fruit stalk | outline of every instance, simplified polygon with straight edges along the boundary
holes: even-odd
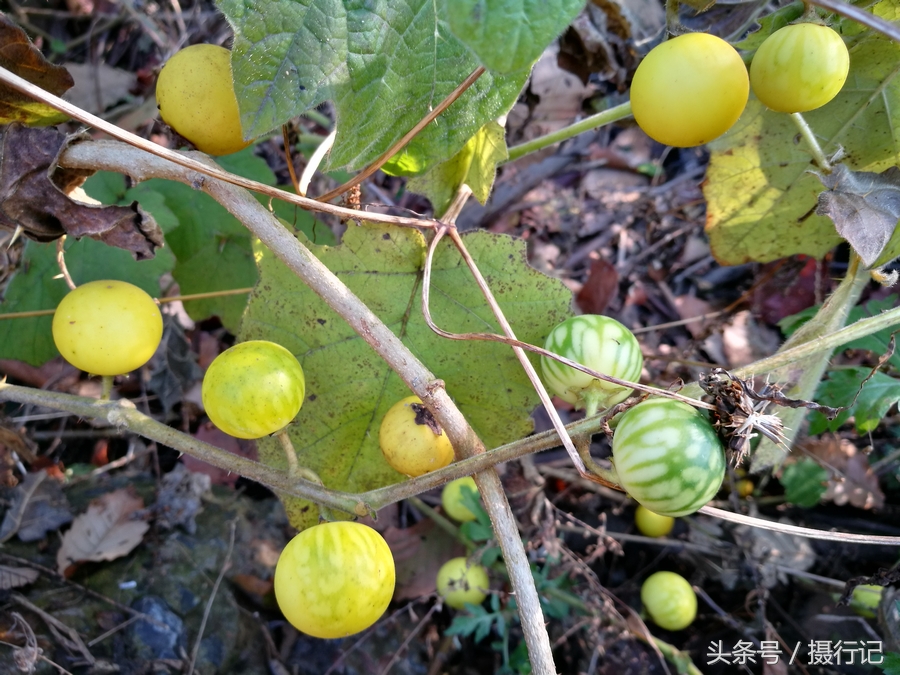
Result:
[[[831,164],[825,155],[814,134],[802,114],[798,112],[790,114],[792,118],[810,150],[817,165],[826,173],[831,173],[832,169]]]

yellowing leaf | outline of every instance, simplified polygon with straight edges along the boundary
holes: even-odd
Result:
[[[496,122],[492,121],[487,124],[465,144],[462,150],[453,157],[429,170],[425,175],[411,179],[408,186],[410,190],[424,194],[431,200],[437,218],[444,214],[458,190],[464,184],[468,185],[476,198],[483,206],[486,202],[495,178],[497,164],[508,158],[504,129]]]
[[[808,170],[817,169],[790,115],[769,111],[753,96],[738,123],[724,136],[710,144],[712,156],[703,192],[708,202],[707,227],[713,254],[723,264],[739,264],[751,261],[768,261],[799,253],[820,257],[842,240],[830,220],[814,213],[821,184]],[[900,147],[900,66],[900,45],[871,31],[850,44],[851,72],[841,93],[829,104],[803,115],[827,156],[842,146],[847,154],[844,161],[853,170],[878,172],[897,164]]]

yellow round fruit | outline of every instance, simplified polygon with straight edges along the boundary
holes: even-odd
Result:
[[[729,43],[713,35],[702,33],[687,33],[663,42],[648,53],[635,72],[631,88],[630,97],[634,118],[644,132],[658,142],[675,147],[690,147],[704,144],[725,133],[738,119],[746,106],[750,89],[748,72],[740,55]]]
[[[656,514],[642,505],[638,505],[635,514],[635,523],[639,531],[646,536],[651,537],[662,537],[670,533],[674,526],[675,520],[673,517]]]
[[[267,341],[248,341],[236,345],[221,353],[210,365],[203,379],[201,395],[206,412],[216,426],[229,435],[246,439],[260,438],[278,432],[294,419],[302,406],[305,393],[305,380],[302,367],[292,353],[281,345]]]
[[[672,631],[684,629],[694,621],[697,611],[697,597],[689,582],[681,576],[675,573],[666,571],[661,571],[655,573],[646,579],[641,588],[641,600],[647,612],[655,623],[662,628]]]
[[[53,339],[62,356],[72,365],[91,374],[109,376],[128,373],[144,365],[154,354],[162,338],[163,324],[161,313],[155,301],[145,291],[129,283],[115,280],[103,280],[83,284],[64,297],[55,311],[52,323]]]
[[[487,596],[487,591],[489,587],[489,580],[486,568],[477,564],[470,564],[465,557],[459,557],[448,560],[439,570],[436,583],[438,592],[448,605],[456,609],[463,609],[466,604],[480,605]]]
[[[390,549],[381,535],[369,526],[353,522],[326,522],[302,531],[287,544],[277,562],[274,580],[275,594],[279,607],[287,620],[299,631],[318,638],[339,638],[355,634],[374,624],[384,613],[392,598],[395,584],[395,564]]]
[[[790,113],[803,112],[819,108],[830,101],[840,92],[849,74],[850,61],[848,49],[840,35],[829,27],[811,23],[801,23],[786,26],[776,31],[766,39],[756,52],[750,67],[750,82],[755,95],[769,108],[776,111]]]
[[[169,59],[160,72],[157,83],[156,94],[161,118],[179,134],[191,142],[201,151],[214,156],[232,154],[251,144],[243,138],[238,106],[233,83],[230,51],[220,46],[208,44],[197,44],[182,49]]]
[[[444,510],[455,520],[459,522],[467,522],[476,520],[476,515],[465,506],[462,501],[462,492],[465,487],[469,489],[478,497],[479,493],[477,486],[474,480],[471,476],[466,476],[461,478],[454,480],[445,485],[442,491],[441,499]]]
[[[454,460],[454,450],[445,432],[439,427],[431,414],[418,397],[413,396],[402,399],[389,409],[382,421],[379,433],[379,444],[386,460],[397,472],[414,477],[448,466]]]

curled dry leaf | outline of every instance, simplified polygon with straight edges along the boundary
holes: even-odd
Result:
[[[83,183],[89,172],[61,169],[57,166],[58,158],[68,145],[79,138],[67,136],[54,129],[39,129],[14,124],[0,128],[0,228],[15,230],[20,227],[25,235],[38,241],[51,241],[67,234],[77,238],[88,236],[112,246],[130,251],[137,260],[150,259],[164,242],[162,232],[153,218],[135,203],[130,206],[96,206],[73,200],[68,195]]]
[[[121,489],[104,495],[91,503],[86,513],[77,517],[64,537],[57,555],[58,571],[63,575],[74,564],[86,561],[114,560],[131,552],[141,541],[149,526],[146,521],[132,519],[133,514],[143,508],[143,500],[130,489]]]
[[[808,539],[765,529],[741,525],[734,529],[734,538],[744,549],[749,559],[757,564],[760,574],[760,583],[767,588],[773,588],[779,583],[787,583],[787,575],[783,568],[806,571],[812,567],[816,559],[815,553]],[[788,523],[788,519],[780,519],[780,522]]]
[[[839,234],[846,239],[868,267],[884,265],[900,253],[900,244],[893,238],[900,213],[900,168],[893,166],[881,173],[851,171],[845,164],[837,164],[830,174],[815,173],[827,189],[819,195],[816,213],[831,218]]]
[[[831,474],[826,492],[822,499],[830,500],[839,505],[850,504],[855,507],[863,509],[878,509],[884,506],[885,496],[881,489],[877,476],[869,465],[867,456],[848,440],[834,436],[829,436],[819,439],[809,439],[804,445],[804,449],[812,456],[818,459],[820,464]]]

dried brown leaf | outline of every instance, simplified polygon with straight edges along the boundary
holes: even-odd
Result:
[[[873,266],[881,257],[891,240],[900,217],[900,168],[893,166],[881,173],[852,171],[843,164],[837,164],[830,174],[816,174],[827,190],[820,193],[816,213],[830,218],[834,223],[839,234],[848,241],[867,266]],[[896,251],[879,263],[884,264],[896,255]]]
[[[589,314],[599,314],[603,312],[618,292],[619,277],[615,267],[603,258],[599,258],[591,264],[587,279],[576,297],[577,304],[582,311]]]
[[[58,570],[62,575],[72,565],[78,562],[112,560],[126,555],[139,545],[150,524],[144,521],[131,519],[132,515],[143,508],[143,500],[135,494],[132,489],[121,489],[104,495],[91,503],[86,513],[77,517],[64,537],[57,555]]]
[[[822,438],[807,440],[803,448],[831,473],[827,489],[823,499],[832,501],[839,505],[850,504],[855,507],[863,509],[878,509],[884,506],[885,495],[881,489],[877,476],[870,467],[867,456],[848,440],[834,436],[827,436]]]
[[[49,92],[59,96],[73,86],[73,79],[64,67],[52,64],[44,58],[40,51],[36,49],[24,31],[13,23],[0,12],[0,65],[10,71]],[[4,84],[0,84],[0,123],[20,122],[34,126],[46,126],[61,123],[69,117]]]
[[[73,200],[67,194],[83,183],[88,174],[78,171],[58,169],[58,158],[67,145],[77,139],[65,135],[54,129],[36,129],[14,124],[0,129],[0,227],[12,230],[21,227],[25,235],[39,241],[50,241],[67,234],[77,238],[88,236],[131,252],[137,260],[152,258],[157,248],[163,245],[162,231],[151,216],[134,203],[130,206],[95,206]]]
[[[0,590],[7,590],[33,583],[39,576],[39,571],[25,567],[11,567],[4,565],[0,565]]]

